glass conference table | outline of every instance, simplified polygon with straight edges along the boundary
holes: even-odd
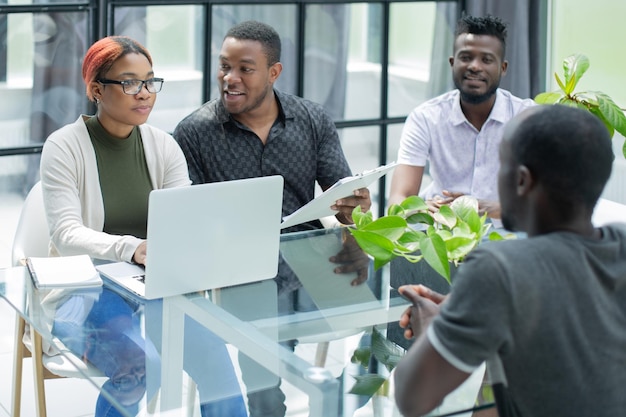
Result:
[[[281,235],[281,255],[278,277],[238,286],[156,300],[144,300],[106,281],[103,288],[55,290],[52,294],[35,289],[25,268],[18,267],[0,270],[0,296],[43,335],[44,344],[62,342],[79,357],[92,361],[108,378],[105,383],[99,382],[100,402],[111,405],[127,416],[142,414],[181,415],[181,410],[196,407],[201,402],[207,411],[232,406],[243,398],[250,410],[267,401],[281,402],[280,393],[286,395],[285,403],[293,405],[293,397],[298,396],[298,414],[288,408],[287,416],[369,416],[373,407],[365,398],[349,393],[356,376],[375,371],[387,377],[386,368],[373,362],[367,371],[350,362],[351,353],[367,344],[374,327],[405,348],[409,346],[396,322],[408,304],[393,288],[407,282],[424,283],[442,292],[447,292],[447,283],[421,263],[414,265],[400,259],[377,271],[344,228],[337,228]],[[431,416],[472,415],[472,407],[476,411],[493,407],[489,396],[482,396],[484,368],[479,368],[467,383],[447,397]],[[323,365],[326,346],[339,342],[344,354],[340,372],[333,372]],[[337,264],[328,259],[341,252],[359,272],[336,273]],[[314,342],[318,348],[318,355],[303,355],[295,345]],[[232,409],[225,408],[232,411],[213,411],[214,415],[236,415]],[[393,408],[383,415],[400,416]],[[184,391],[193,391],[195,398],[184,395]]]

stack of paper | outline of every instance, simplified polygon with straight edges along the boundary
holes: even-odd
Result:
[[[33,282],[37,288],[64,288],[87,287],[102,286],[102,280],[88,255],[76,255],[78,256],[54,257],[30,257],[26,259],[26,264],[29,270]]]

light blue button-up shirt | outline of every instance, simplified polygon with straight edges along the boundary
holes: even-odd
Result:
[[[426,188],[422,187],[419,196],[429,199],[445,190],[471,195],[479,199],[498,201],[497,174],[499,167],[498,151],[505,123],[518,113],[536,103],[530,99],[521,99],[502,89],[497,90],[495,104],[487,120],[479,131],[467,120],[460,107],[460,92],[456,89],[423,103],[413,110],[408,117],[403,128],[397,162],[403,164],[414,166],[424,166],[430,161],[430,175],[433,181]]]

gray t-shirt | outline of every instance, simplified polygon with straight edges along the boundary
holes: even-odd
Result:
[[[428,331],[429,340],[440,354],[455,367],[468,372],[496,354],[501,357],[512,395],[523,415],[535,417],[574,416],[622,416],[626,407],[626,225],[602,227],[602,239],[596,240],[563,231],[526,239],[484,244],[471,253],[456,274],[451,295]]]

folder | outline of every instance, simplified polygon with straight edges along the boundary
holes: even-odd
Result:
[[[367,187],[375,181],[388,173],[397,165],[393,162],[374,169],[366,171],[356,175],[340,179],[336,183],[314,199],[288,216],[283,217],[283,221],[281,225],[281,229],[289,227],[324,217],[336,214],[337,211],[330,208],[337,200],[353,195],[354,190]]]

